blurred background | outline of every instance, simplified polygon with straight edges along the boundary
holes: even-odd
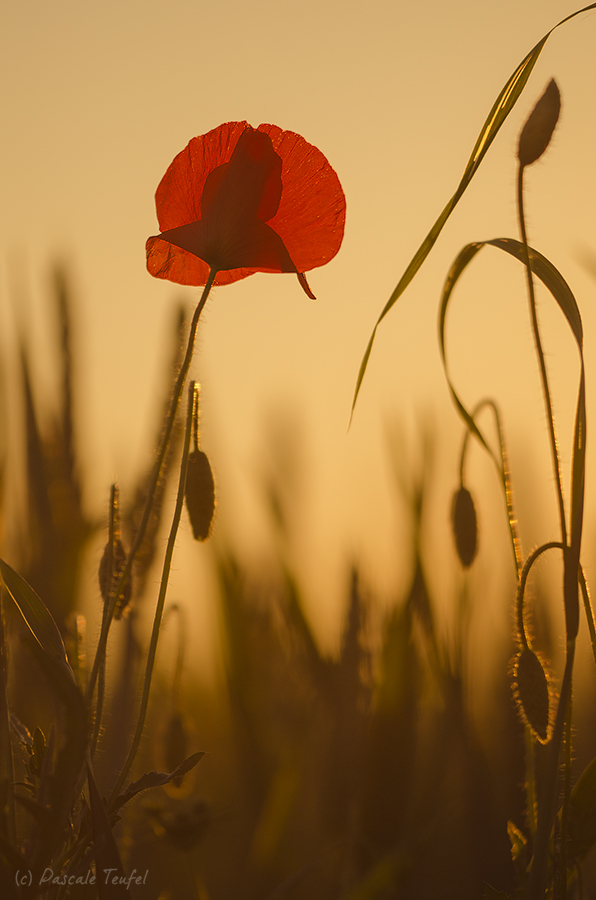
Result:
[[[54,298],[68,294],[74,453],[79,482],[80,559],[72,589],[92,640],[101,622],[96,583],[111,482],[117,481],[126,507],[150,463],[171,368],[179,307],[190,317],[198,292],[152,279],[145,270],[144,240],[157,231],[153,194],[166,168],[191,137],[233,119],[272,123],[301,134],[324,152],[341,179],[348,205],[346,236],[338,257],[308,278],[318,301],[308,302],[294,277],[260,275],[213,291],[202,321],[192,374],[201,384],[202,445],[215,470],[219,508],[212,542],[198,547],[185,520],[179,536],[170,597],[184,607],[193,679],[212,684],[230,676],[224,588],[238,569],[261,579],[299,579],[297,620],[318,659],[341,659],[355,579],[368,596],[368,647],[381,648],[390,619],[412,593],[421,556],[434,614],[426,632],[456,651],[463,619],[475,629],[465,666],[484,666],[473,687],[485,698],[495,666],[507,667],[514,574],[501,499],[490,462],[473,449],[468,472],[479,512],[480,554],[465,589],[470,602],[462,614],[462,575],[453,553],[449,517],[462,434],[444,381],[437,341],[437,308],[445,275],[463,243],[518,234],[515,203],[516,141],[521,125],[552,76],[562,94],[562,115],[548,152],[526,177],[529,240],[562,271],[579,300],[586,336],[588,422],[594,415],[592,384],[596,334],[596,185],[592,176],[596,126],[596,14],[586,13],[553,33],[521,98],[420,273],[380,328],[351,426],[350,411],[358,368],[374,323],[403,270],[458,183],[473,145],[500,88],[532,46],[578,4],[556,0],[408,4],[304,1],[299,8],[280,0],[207,4],[182,0],[89,4],[59,0],[50,5],[26,0],[2,10],[0,32],[2,144],[0,174],[0,368],[5,478],[1,543],[3,556],[16,566],[26,543],[25,489],[27,404],[22,388],[21,351],[26,346],[30,414],[50,432],[66,397],[61,372],[64,344]],[[449,369],[465,403],[492,395],[502,407],[524,549],[557,536],[555,500],[521,267],[487,248],[470,269],[453,299],[448,324]],[[578,370],[575,347],[555,306],[545,295],[540,305],[567,481]],[[584,559],[589,580],[593,571],[593,498],[588,494]],[[148,575],[147,609],[153,609],[159,572]],[[552,652],[557,660],[561,620],[555,611]],[[415,485],[423,485],[425,514],[417,516]],[[165,508],[174,500],[174,483],[166,487]],[[588,491],[595,460],[588,449]],[[291,786],[291,768],[277,776]]]

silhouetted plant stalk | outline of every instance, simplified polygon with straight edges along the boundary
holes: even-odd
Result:
[[[98,676],[106,651],[110,626],[120,599],[124,594],[126,583],[131,577],[135,557],[143,541],[151,515],[156,490],[159,482],[170,441],[178,407],[184,384],[191,364],[199,320],[217,273],[212,268],[191,321],[186,352],[174,389],[170,408],[147,492],[143,516],[125,565],[110,593],[108,602],[104,603],[101,630],[92,670],[90,675],[86,693],[86,700],[89,705],[93,697]]]
[[[548,146],[560,114],[560,97],[556,82],[552,80],[527,121],[521,133],[518,151],[518,214],[524,254],[531,319],[545,405],[561,530],[561,542],[559,546],[563,551],[565,620],[566,624],[566,656],[563,680],[552,738],[548,752],[545,775],[540,793],[533,857],[528,884],[528,898],[538,900],[544,895],[548,874],[548,858],[551,836],[557,811],[558,777],[562,742],[565,734],[570,739],[571,696],[576,640],[579,624],[578,574],[583,516],[573,517],[574,506],[579,506],[583,513],[583,462],[579,484],[581,497],[577,497],[572,483],[571,520],[571,541],[569,545],[560,462],[551,395],[538,322],[533,277],[524,215],[524,174],[526,168],[540,158]],[[568,745],[565,757],[564,797],[562,810],[560,844],[561,898],[566,897],[566,844],[571,754]],[[523,624],[523,588],[519,602],[520,637],[528,648],[526,634]],[[582,413],[585,422],[585,411],[577,406],[576,431],[580,425]],[[581,449],[585,453],[585,423],[580,435]],[[574,453],[572,482],[575,481],[576,457]],[[558,545],[552,543],[540,549],[548,549]]]
[[[193,381],[189,386],[187,415],[177,497],[165,554],[159,594],[155,612],[151,638],[147,657],[141,702],[135,731],[128,757],[120,772],[110,798],[110,804],[117,798],[135,759],[144,728],[149,699],[160,628],[162,620],[175,543],[184,503],[191,439],[194,428],[193,424],[198,417],[198,385]]]
[[[524,208],[524,170],[540,158],[548,146],[559,117],[560,95],[553,79],[526,122],[519,138],[517,196],[521,242],[502,238],[466,245],[457,257],[446,280],[439,316],[440,343],[447,380],[457,409],[467,427],[460,466],[460,486],[453,503],[453,525],[457,551],[464,568],[470,567],[476,552],[476,516],[473,498],[464,485],[464,464],[468,435],[474,434],[500,469],[517,572],[516,623],[518,650],[512,668],[514,694],[526,731],[526,775],[527,821],[531,842],[510,822],[510,834],[514,858],[529,854],[521,868],[526,900],[543,900],[549,881],[557,900],[565,900],[567,893],[567,866],[571,780],[571,695],[576,642],[579,625],[579,593],[580,587],[594,655],[596,661],[596,630],[588,590],[580,562],[584,502],[586,425],[583,331],[579,309],[569,286],[551,262],[528,245]],[[445,346],[445,324],[448,305],[455,284],[472,259],[487,243],[514,256],[525,267],[530,316],[545,407],[561,534],[561,539],[540,545],[523,563],[517,532],[505,446],[496,406],[490,401],[482,401],[470,414],[459,398],[448,373]],[[538,276],[557,302],[576,340],[580,361],[580,377],[574,426],[569,519],[566,514],[563,483],[551,394],[538,319],[533,276]],[[566,655],[560,694],[554,717],[551,710],[554,702],[544,662],[533,647],[524,609],[527,581],[533,565],[546,551],[561,550],[563,558],[563,597],[566,631]],[[497,420],[501,450],[501,463],[478,427],[476,418],[483,407],[491,405]],[[547,743],[544,772],[537,798],[534,771],[534,742]],[[560,765],[563,764],[563,800],[559,808]],[[555,854],[551,857],[552,840]]]

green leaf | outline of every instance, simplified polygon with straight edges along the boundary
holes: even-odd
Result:
[[[583,331],[580,313],[572,291],[561,274],[549,260],[528,246],[528,255],[532,271],[544,284],[558,303],[575,337],[580,357],[580,380],[576,410],[573,443],[571,490],[571,512],[570,545],[566,553],[564,571],[564,594],[567,636],[569,640],[576,637],[579,625],[578,585],[585,488],[585,442],[586,434],[585,377],[583,353]],[[495,239],[487,243],[506,251],[525,265],[526,259],[524,244],[512,239]]]
[[[579,310],[571,289],[561,274],[549,260],[537,251],[528,247],[531,270],[543,283],[554,297],[570,326],[578,345],[580,355],[581,375],[575,442],[574,463],[579,467],[575,477],[578,483],[578,493],[581,486],[582,459],[584,454],[585,416],[583,349],[583,330]],[[480,250],[487,245],[493,246],[506,252],[525,265],[525,254],[523,244],[516,240],[507,238],[500,238],[487,241],[470,243],[463,248],[454,262],[444,285],[439,314],[439,337],[441,354],[448,384],[457,409],[470,430],[479,440],[496,462],[494,454],[470,414],[464,406],[457,393],[449,376],[446,358],[445,341],[445,327],[448,305],[454,288],[466,268]]]
[[[596,842],[596,758],[594,758],[582,773],[572,791],[570,797],[568,819],[568,853],[574,859],[579,861],[584,858]]]
[[[30,585],[13,569],[4,561],[0,558],[0,575],[8,592],[39,645],[51,659],[66,667],[74,679],[74,675],[67,658],[63,641],[57,626],[48,609]]]
[[[449,375],[446,358],[445,341],[445,327],[448,305],[453,291],[459,279],[469,264],[484,245],[484,242],[476,242],[466,245],[460,252],[449,272],[444,286],[439,313],[439,335],[440,349],[447,382],[454,402],[458,411],[471,433],[475,435],[493,459],[498,468],[499,463],[491,448],[478,428],[473,417],[467,410],[461,401],[454,387]]]
[[[89,759],[87,765],[87,773],[91,819],[93,834],[93,844],[96,867],[98,875],[97,882],[98,893],[100,900],[129,900],[130,894],[127,888],[127,881],[118,848],[110,824],[107,812],[94,780]]]
[[[376,322],[360,366],[352,406],[352,416],[355,407],[372,349],[378,326],[408,286],[428,256],[446,222],[471,181],[499,130],[514,107],[524,88],[546,42],[555,29],[580,14],[596,8],[595,2],[567,16],[559,22],[538,42],[517,67],[499,94],[479,134],[457,189],[444,208],[407,267]]]
[[[533,272],[543,283],[555,299],[568,322],[573,333],[581,354],[583,343],[583,330],[580,313],[572,291],[562,275],[548,259],[532,248],[528,247],[531,268]],[[522,243],[512,238],[500,238],[483,242],[503,250],[525,265],[525,258],[524,247]]]
[[[178,766],[175,770],[170,773],[159,773],[155,771],[146,773],[137,780],[129,785],[124,793],[116,798],[113,804],[114,811],[119,809],[136,795],[141,792],[157,786],[163,786],[184,775],[193,768],[201,759],[204,755],[204,751],[200,751],[193,754]]]

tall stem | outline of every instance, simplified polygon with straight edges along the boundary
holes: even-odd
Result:
[[[518,212],[525,262],[530,310],[533,332],[540,372],[551,447],[552,461],[556,487],[561,531],[561,537],[563,545],[567,546],[567,532],[564,503],[561,471],[553,410],[547,372],[538,323],[534,285],[527,239],[524,210],[523,183],[524,167],[520,164],[518,176]]]
[[[575,648],[575,633],[570,635],[568,627],[565,666],[555,725],[548,750],[542,786],[540,791],[533,859],[531,864],[527,895],[528,900],[543,900],[546,888],[550,837],[557,812],[558,784],[561,745],[566,728],[566,719],[570,705]],[[524,215],[523,178],[524,169],[520,162],[518,177],[518,211],[527,278],[529,300],[532,325],[541,378],[548,425],[559,512],[562,542],[564,550],[564,578],[566,621],[569,626],[569,618],[567,614],[567,584],[570,577],[566,522],[561,472],[552,404],[543,350],[539,330],[533,281]],[[573,577],[577,583],[577,568]]]
[[[119,775],[111,796],[110,801],[115,799],[124,783],[136,756],[142,735],[147,712],[152,678],[169,577],[176,538],[184,501],[192,428],[193,411],[197,387],[194,381],[190,383],[183,451],[176,504],[165,554],[161,582],[146,665],[142,696],[138,719],[129,755]]]
[[[199,319],[218,271],[211,269],[191,323],[186,353],[175,385],[170,408],[150,481],[142,520],[123,570],[108,603],[104,605],[101,630],[93,666],[86,692],[86,703],[90,703],[94,692],[100,665],[106,651],[109,629],[117,602],[126,581],[130,576],[135,557],[144,539],[151,514],[154,498],[172,433],[179,402],[192,359]]]

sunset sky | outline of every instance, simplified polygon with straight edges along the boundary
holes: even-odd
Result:
[[[373,325],[410,258],[457,186],[476,137],[497,94],[518,63],[551,27],[582,5],[568,0],[456,0],[447,4],[341,0],[272,0],[201,2],[194,0],[107,0],[99,5],[72,0],[5,4],[0,19],[1,120],[0,213],[0,345],[3,374],[14,371],[15,332],[25,325],[33,348],[38,395],[52,404],[51,319],[48,315],[48,275],[55,258],[67,263],[76,297],[78,442],[89,468],[85,500],[95,516],[105,512],[111,482],[118,479],[124,501],[148,458],[175,301],[183,299],[190,315],[198,292],[153,279],[145,270],[144,240],[157,231],[153,193],[170,162],[192,137],[231,120],[272,123],[299,133],[323,152],[340,177],[348,202],[345,240],[337,258],[308,277],[318,301],[309,301],[292,275],[259,275],[214,291],[201,326],[192,376],[201,381],[203,446],[211,458],[219,486],[218,541],[231,539],[252,551],[267,528],[261,488],[276,431],[294,427],[304,471],[297,496],[296,548],[308,589],[309,610],[321,629],[336,616],[349,559],[362,564],[369,585],[388,599],[408,577],[407,519],[388,462],[388,428],[400,429],[405,472],[418,470],[422,428],[432,429],[437,441],[438,496],[429,539],[447,546],[449,497],[456,484],[461,431],[443,378],[437,340],[437,311],[443,279],[459,249],[468,241],[518,235],[515,204],[516,142],[520,127],[552,76],[562,92],[562,116],[547,154],[527,176],[529,240],[562,271],[578,298],[586,335],[589,422],[596,412],[593,383],[596,340],[596,260],[596,11],[579,16],[552,34],[520,100],[420,274],[381,326],[350,430],[350,409],[358,368]],[[511,444],[514,481],[519,472],[521,512],[542,489],[536,513],[547,522],[554,509],[546,439],[521,267],[486,248],[454,298],[448,333],[452,375],[470,405],[488,393],[500,399]],[[568,463],[577,369],[575,348],[556,309],[545,295],[542,305],[549,365],[552,369],[563,459]],[[185,523],[176,568],[208,568],[208,549],[193,547]],[[480,492],[493,474],[477,450],[471,472]],[[499,516],[500,502],[490,486],[482,517]],[[453,578],[430,573],[440,594]],[[486,551],[485,572],[503,566]],[[587,523],[594,521],[594,495],[587,502]],[[530,542],[557,536],[530,532]],[[589,455],[588,491],[595,460]]]

